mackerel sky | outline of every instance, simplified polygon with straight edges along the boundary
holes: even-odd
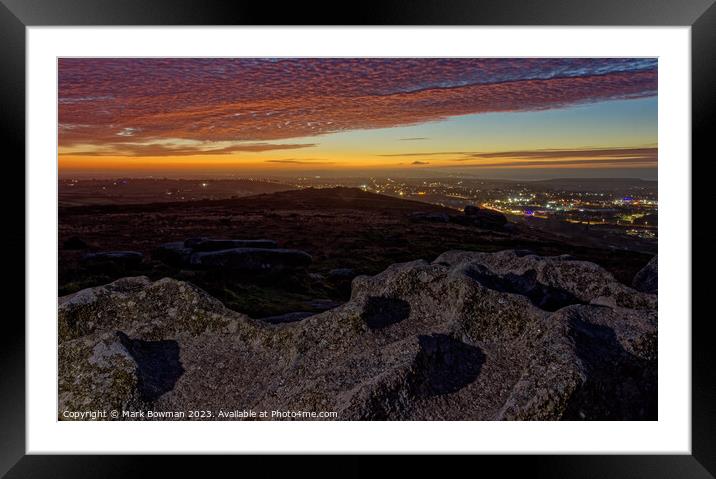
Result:
[[[68,58],[59,60],[58,87],[60,171],[74,172],[143,173],[246,172],[356,171],[391,170],[411,174],[418,170],[475,174],[499,171],[504,175],[529,176],[529,170],[547,171],[548,176],[579,169],[586,177],[640,170],[642,176],[655,175],[657,154],[657,59],[645,58],[586,59],[575,58],[485,59],[334,59],[312,58],[268,59],[155,59],[106,59]]]

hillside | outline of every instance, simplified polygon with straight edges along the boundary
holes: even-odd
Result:
[[[438,206],[365,192],[354,187],[284,191],[232,199],[134,205],[97,205],[59,209],[59,294],[68,294],[83,288],[104,284],[123,276],[146,275],[152,279],[167,277],[191,281],[222,300],[228,307],[260,318],[300,311],[319,311],[329,305],[346,301],[350,293],[350,279],[359,274],[376,274],[394,263],[423,259],[431,261],[448,249],[492,252],[510,249],[526,249],[545,256],[567,254],[599,264],[626,284],[650,259],[649,255],[571,245],[542,233],[513,225],[509,228],[486,228],[449,221],[413,221],[416,213],[439,218],[463,213]],[[198,237],[273,240],[278,248],[305,252],[313,259],[307,269],[278,275],[232,274],[169,265],[157,259],[156,250],[162,243],[179,242]],[[136,252],[141,262],[97,268],[82,263],[88,252],[127,251]]]
[[[141,204],[160,202],[165,203],[209,199],[225,199],[235,197],[240,197],[293,189],[290,185],[275,182],[241,179],[191,180],[185,179],[147,178],[93,179],[78,180],[65,178],[58,181],[58,206],[63,207],[98,205],[118,205]]]

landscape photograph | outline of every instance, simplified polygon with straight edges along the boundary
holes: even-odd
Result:
[[[548,421],[657,421],[658,182],[658,59],[646,58],[71,58],[57,58],[58,420],[111,420]]]

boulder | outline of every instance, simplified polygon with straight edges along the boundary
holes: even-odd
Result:
[[[356,276],[355,271],[351,268],[336,268],[331,270],[330,270],[328,274],[329,278],[333,279],[337,279],[339,280],[344,279],[346,280],[351,279]]]
[[[288,249],[242,248],[232,248],[217,251],[193,252],[189,258],[189,264],[194,267],[206,269],[220,269],[247,272],[255,272],[274,273],[288,270],[306,268],[312,261],[312,257],[303,251]]]
[[[503,226],[507,224],[507,218],[501,213],[494,211],[477,207],[472,205],[467,205],[464,209],[464,215],[455,215],[451,216],[451,221],[460,224],[467,225],[471,225],[488,229],[502,228]]]
[[[233,239],[220,239],[198,238],[184,240],[184,247],[189,248],[194,252],[216,251],[235,248],[258,248],[269,249],[277,247],[277,243],[272,240],[261,239],[255,240]]]
[[[60,420],[64,410],[149,408],[162,411],[225,410],[235,407],[274,411],[336,411],[338,420],[657,420],[657,296],[640,292],[621,284],[599,266],[567,257],[541,257],[522,250],[491,253],[450,251],[430,263],[422,260],[392,265],[379,275],[355,277],[349,302],[319,314],[301,313],[258,321],[230,310],[192,284],[168,279],[152,282],[145,278],[128,278],[60,298],[59,312],[60,370]]]
[[[658,261],[657,256],[654,256],[635,276],[632,283],[632,287],[637,290],[643,292],[657,294],[658,292]]]
[[[478,216],[482,210],[480,208],[473,205],[466,205],[463,210],[465,215],[468,216]]]
[[[160,244],[152,253],[152,258],[163,262],[171,266],[179,267],[188,265],[190,257],[193,251],[190,247],[186,247],[183,241]]]
[[[279,270],[301,266],[292,266],[302,264],[297,255],[285,253],[292,250],[278,250],[276,241],[270,240],[216,239],[200,237],[162,244],[153,251],[152,257],[172,266],[187,268],[225,268],[235,270],[257,271],[264,270]],[[275,254],[267,253],[266,250],[276,250]],[[309,257],[306,253],[297,252]]]

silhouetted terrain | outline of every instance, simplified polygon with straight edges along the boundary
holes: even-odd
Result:
[[[567,254],[599,264],[627,284],[650,259],[650,255],[581,246],[568,243],[542,232],[517,225],[509,225],[504,228],[486,229],[474,225],[440,221],[445,215],[462,215],[458,211],[430,204],[374,194],[351,188],[332,188],[285,191],[235,199],[135,205],[103,205],[59,208],[59,294],[64,295],[87,287],[101,285],[123,276],[146,275],[153,279],[168,277],[190,281],[219,298],[230,308],[259,318],[300,311],[315,312],[348,300],[351,279],[358,274],[376,274],[394,263],[423,259],[431,261],[447,250],[494,252],[507,249],[527,249],[544,256]],[[240,274],[221,271],[204,271],[167,264],[157,259],[156,248],[163,243],[178,242],[197,237],[275,240],[279,248],[304,251],[313,258],[307,270],[284,272],[278,275]],[[98,266],[87,265],[83,258],[92,251],[134,251],[143,254],[142,262],[112,263]],[[438,221],[415,221],[416,213],[436,216]]]
[[[107,204],[115,204],[119,205],[185,201],[208,199],[225,199],[293,189],[290,185],[275,182],[241,179],[194,180],[180,179],[153,179],[121,178],[119,179],[85,179],[80,181],[71,179],[60,180],[58,186],[58,203],[60,207]]]
[[[57,316],[57,420],[658,420],[658,282],[659,194],[658,173],[658,58],[390,58],[59,58],[57,62],[58,281]]]

